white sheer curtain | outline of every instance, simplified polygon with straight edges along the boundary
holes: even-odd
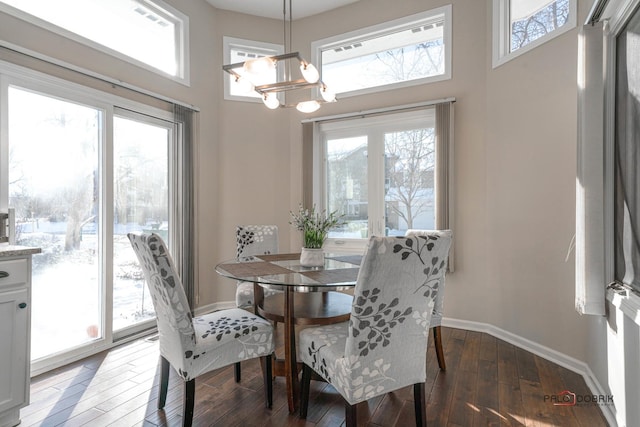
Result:
[[[605,249],[606,245],[605,230],[605,174],[604,92],[603,53],[603,23],[583,26],[580,32],[578,68],[579,72],[578,85],[578,139],[576,193],[576,248],[575,307],[580,314],[605,315]]]

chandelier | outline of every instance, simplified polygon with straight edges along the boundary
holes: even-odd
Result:
[[[246,93],[254,91],[259,94],[264,104],[270,109],[294,107],[304,113],[310,113],[319,109],[322,103],[333,102],[337,99],[335,95],[320,78],[319,72],[314,65],[304,59],[299,52],[291,52],[279,55],[267,56],[227,65],[223,65],[223,70],[230,74],[240,89]],[[291,37],[292,15],[291,6],[292,0],[289,0],[288,18],[289,30],[289,41],[287,50],[287,15],[286,0],[283,0],[283,33],[285,52],[288,52],[291,47]],[[311,93],[310,98],[294,103],[289,104],[281,102],[280,93],[284,94],[306,89]]]

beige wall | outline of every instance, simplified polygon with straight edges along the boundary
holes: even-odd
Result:
[[[293,48],[308,58],[311,41],[448,4],[453,4],[453,79],[444,82],[350,98],[323,107],[315,115],[327,115],[455,96],[455,204],[456,272],[447,278],[446,317],[488,323],[581,360],[586,360],[586,321],[573,310],[574,253],[564,262],[574,230],[576,125],[576,71],[577,29],[569,32],[494,70],[491,66],[490,1],[440,0],[362,0],[352,5],[295,22]],[[37,29],[0,14],[0,38],[97,71],[201,108],[198,179],[199,305],[233,300],[233,282],[217,277],[212,268],[217,261],[234,256],[234,228],[241,223],[276,223],[281,229],[281,250],[296,250],[300,239],[288,224],[289,212],[301,199],[301,161],[300,120],[304,117],[295,110],[270,111],[260,105],[222,100],[222,35],[279,43],[282,39],[282,22],[213,9],[203,0],[166,0],[191,17],[191,87],[185,87]],[[586,0],[580,2],[582,17],[588,5]]]

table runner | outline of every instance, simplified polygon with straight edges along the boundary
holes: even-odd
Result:
[[[275,261],[279,261],[296,260],[300,258],[300,253],[290,253],[288,254],[274,254],[256,255],[255,257],[263,260],[269,262]]]
[[[349,282],[355,282],[357,278],[359,268],[344,268],[346,269],[328,270],[316,270],[299,272],[301,274],[318,282],[324,284],[329,284]]]
[[[247,262],[223,264],[220,267],[234,276],[240,277],[260,276],[282,274],[290,274],[292,271],[283,267],[267,262],[260,261],[258,262]]]

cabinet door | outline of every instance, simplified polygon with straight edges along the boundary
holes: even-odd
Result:
[[[0,292],[0,412],[26,403],[28,378],[27,374],[28,338],[28,323],[30,306],[28,308],[28,292],[26,288],[10,291]]]

